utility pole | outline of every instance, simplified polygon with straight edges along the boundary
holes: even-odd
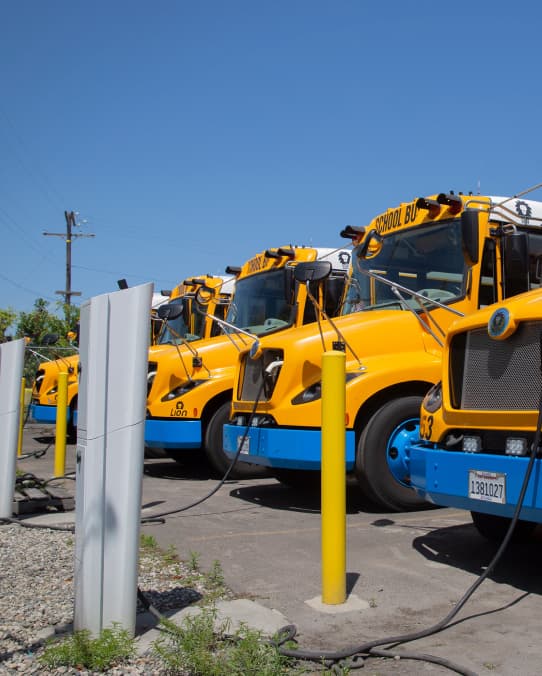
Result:
[[[72,240],[81,237],[94,237],[94,234],[72,233],[72,227],[77,226],[76,218],[76,213],[72,211],[71,212],[65,211],[64,213],[66,221],[66,233],[59,233],[43,232],[43,236],[56,236],[65,238],[66,246],[66,279],[65,290],[54,292],[64,296],[66,306],[71,304],[71,296],[80,296],[81,292],[71,291],[71,248]]]

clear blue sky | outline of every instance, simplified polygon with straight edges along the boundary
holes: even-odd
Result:
[[[0,308],[31,309],[37,296],[56,302],[65,284],[65,240],[42,235],[43,231],[65,232],[64,210],[80,212],[81,233],[95,233],[94,239],[78,238],[72,245],[72,289],[83,293],[82,299],[117,289],[116,280],[125,277],[130,285],[153,281],[157,290],[171,287],[189,274],[222,274],[226,265],[237,265],[266,247],[290,244],[340,246],[339,230],[347,223],[363,224],[388,207],[416,196],[450,190],[512,195],[542,180],[542,89],[540,85],[540,32],[542,5],[537,2],[392,0],[159,0],[155,1],[4,0],[0,5],[0,225],[1,231]]]

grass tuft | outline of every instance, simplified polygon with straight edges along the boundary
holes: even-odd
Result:
[[[72,635],[60,641],[47,644],[44,652],[39,659],[40,663],[50,668],[55,668],[64,666],[90,669],[96,671],[103,671],[133,657],[135,653],[135,641],[126,630],[121,627],[118,623],[114,623],[111,628],[103,629],[98,638],[93,638],[88,630],[77,631]]]

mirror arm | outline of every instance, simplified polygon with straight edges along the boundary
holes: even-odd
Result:
[[[324,318],[328,321],[337,335],[340,339],[350,351],[362,369],[363,367],[362,362],[341,332],[331,318],[327,314],[324,309],[319,306],[318,302],[311,293],[309,286],[310,282],[307,280],[306,285],[307,294],[309,298],[314,305],[317,313],[318,321],[324,352],[325,348],[324,338],[321,329],[319,315],[322,314]]]

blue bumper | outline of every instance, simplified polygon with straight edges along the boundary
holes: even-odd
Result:
[[[56,406],[52,405],[31,404],[30,407],[29,416],[34,422],[42,424],[56,424]],[[67,423],[70,424],[71,410],[68,406],[67,413]],[[74,417],[73,424],[77,426],[77,411],[74,411]]]
[[[31,404],[29,413],[30,417],[34,422],[42,424],[56,424],[56,406],[50,405]]]
[[[411,449],[410,459],[411,485],[421,497],[435,504],[508,517],[513,516],[529,460],[525,457],[519,457],[446,451],[415,444]],[[469,470],[505,474],[505,504],[500,504],[479,499],[469,498]],[[522,519],[542,523],[542,459],[536,459],[530,479],[520,515]]]
[[[250,427],[247,432],[243,451],[240,457],[245,462],[271,467],[305,470],[320,470],[321,460],[321,430],[296,429],[265,427]],[[223,427],[224,450],[230,459],[234,457],[245,431],[246,427],[228,424]],[[355,436],[353,431],[346,431],[346,471],[353,470],[355,459]]]
[[[163,420],[147,419],[145,422],[145,445],[151,448],[179,449],[190,448],[200,448],[202,441],[201,420]]]

